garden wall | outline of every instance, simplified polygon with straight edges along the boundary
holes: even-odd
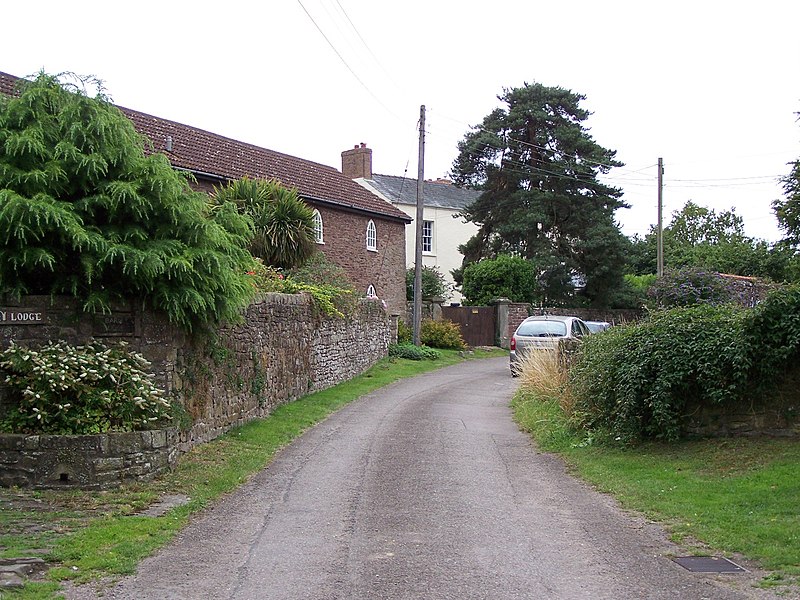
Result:
[[[276,406],[335,385],[361,373],[387,354],[388,344],[396,339],[396,319],[389,317],[378,300],[362,300],[351,317],[338,318],[319,315],[309,295],[268,294],[245,310],[243,323],[188,335],[168,323],[164,317],[131,305],[115,306],[109,315],[85,315],[71,299],[31,296],[0,306],[0,349],[12,343],[34,347],[60,339],[73,344],[82,344],[93,338],[109,343],[124,340],[151,362],[150,370],[159,386],[184,409],[187,417],[170,440],[171,447],[183,451],[213,439],[236,426],[269,414]],[[70,441],[70,436],[42,436],[37,440],[21,440],[15,436],[0,436],[0,471],[7,471],[16,465],[15,482],[27,477],[32,486],[79,485],[99,470],[88,457],[95,451],[85,445],[102,449],[114,444]],[[102,470],[113,464],[122,465],[126,459],[110,455]],[[161,460],[145,460],[136,464],[157,467]],[[51,460],[57,446],[61,459],[55,463]],[[68,459],[65,448],[73,448],[74,459]],[[42,438],[65,438],[61,446],[53,439]],[[85,440],[94,436],[72,436]],[[24,456],[12,452],[31,452]],[[6,481],[0,473],[0,485]],[[0,410],[4,410],[1,393]]]

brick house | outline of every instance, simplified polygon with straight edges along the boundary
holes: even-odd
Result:
[[[390,313],[403,314],[405,309],[405,226],[412,221],[409,216],[386,200],[346,177],[335,168],[235,140],[197,128],[122,107],[118,107],[132,122],[137,131],[152,142],[154,150],[167,156],[174,168],[191,173],[196,179],[193,188],[211,193],[215,188],[242,177],[276,179],[284,186],[297,189],[300,197],[315,211],[318,247],[330,261],[342,267],[358,290],[365,295],[375,295],[384,300]],[[0,93],[13,94],[18,77],[0,72]]]
[[[437,267],[450,285],[454,284],[451,271],[462,266],[463,256],[457,249],[479,231],[474,223],[465,221],[457,216],[466,206],[475,201],[482,192],[457,187],[448,180],[441,179],[433,181],[423,181],[423,206],[422,261],[424,266]],[[372,173],[372,150],[363,144],[342,153],[342,173],[383,199],[394,204],[411,218],[416,218],[417,179]],[[414,267],[416,230],[413,226],[406,237],[406,267]],[[462,303],[462,295],[455,289],[446,301]]]

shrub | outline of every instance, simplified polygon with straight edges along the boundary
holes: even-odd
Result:
[[[429,298],[440,297],[446,299],[450,297],[452,289],[446,280],[443,274],[439,271],[438,267],[423,266],[421,270],[422,286],[422,298]],[[406,273],[406,284],[407,300],[412,301],[413,297],[415,273],[415,268],[409,268]]]
[[[413,329],[407,324],[402,320],[398,320],[398,343],[411,343],[413,340]]]
[[[424,345],[436,348],[462,350],[467,347],[458,325],[448,320],[443,320],[437,321],[429,319],[425,319],[421,321],[420,332],[420,342]]]
[[[260,292],[275,292],[291,294],[308,293],[314,302],[314,307],[320,312],[329,316],[343,317],[347,314],[351,314],[354,308],[356,300],[355,292],[349,287],[343,288],[336,285],[321,283],[308,283],[290,276],[286,276],[278,269],[264,265],[262,260],[257,259],[254,268],[247,273],[253,286]]]
[[[12,345],[0,354],[0,371],[5,372],[6,402],[10,407],[0,422],[0,429],[6,432],[34,434],[83,434],[150,429],[169,422],[170,404],[154,384],[152,375],[143,370],[150,365],[140,354],[130,351],[125,342],[110,348],[96,340],[84,346],[72,346],[62,341],[48,344],[37,350]]]
[[[583,428],[625,442],[649,438],[675,440],[681,436],[681,420],[687,406],[732,403],[742,398],[747,389],[750,354],[743,334],[746,323],[747,311],[730,306],[719,307],[701,305],[656,313],[643,322],[619,326],[584,340],[578,360],[570,371],[570,388],[574,402],[572,418]]]
[[[533,263],[522,258],[502,255],[494,259],[485,259],[477,263],[470,264],[464,268],[462,290],[467,303],[475,305],[485,305],[500,297],[505,297],[515,302],[532,302],[536,299],[538,294],[537,279]]]
[[[389,356],[414,360],[435,360],[439,358],[439,353],[435,350],[423,346],[419,346],[409,343],[400,343],[396,344],[390,344],[389,349]]]

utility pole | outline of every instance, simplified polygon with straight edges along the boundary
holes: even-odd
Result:
[[[413,343],[418,346],[421,342],[420,337],[422,302],[422,243],[423,221],[423,192],[424,170],[424,144],[425,122],[425,105],[420,106],[419,137],[418,169],[417,184],[415,234],[415,264],[413,298]]]
[[[658,158],[658,213],[657,236],[657,276],[662,277],[664,273],[663,222],[663,175],[664,171],[662,158]]]

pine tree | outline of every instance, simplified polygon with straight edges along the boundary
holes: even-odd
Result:
[[[519,256],[535,262],[540,288],[550,290],[549,302],[564,302],[571,292],[572,282],[580,281],[584,284],[583,293],[595,306],[605,304],[622,283],[624,238],[614,220],[614,211],[626,206],[621,199],[621,191],[600,182],[597,176],[623,164],[615,159],[615,152],[597,145],[583,124],[590,114],[579,105],[586,97],[561,88],[526,83],[523,87],[508,89],[499,98],[505,107],[495,109],[458,144],[459,154],[453,165],[452,174],[456,183],[483,190],[482,194],[462,215],[479,226],[479,231],[462,249],[465,265],[504,254]]]

